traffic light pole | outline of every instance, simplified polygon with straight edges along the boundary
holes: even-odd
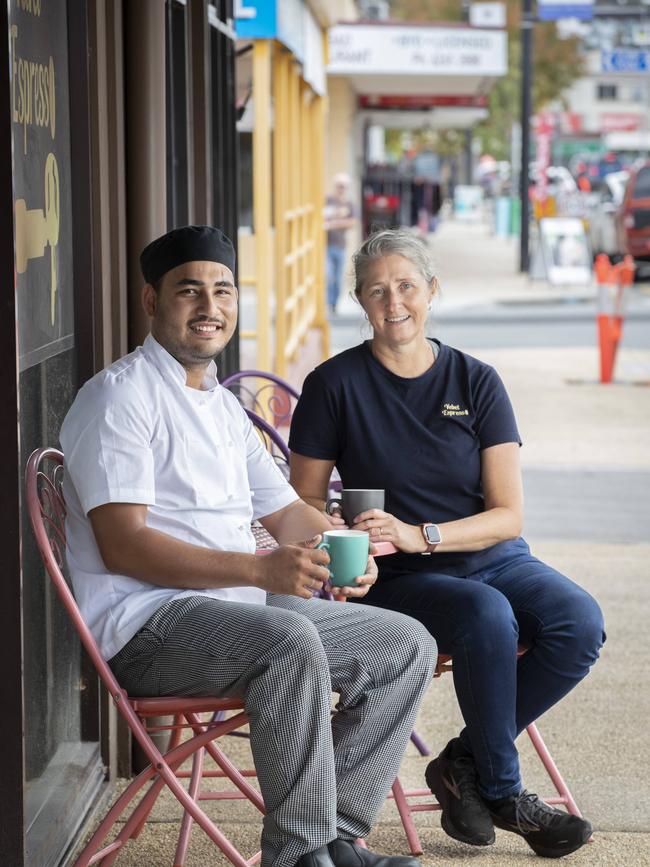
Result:
[[[534,20],[532,13],[532,0],[523,0],[521,28],[521,159],[520,182],[521,218],[520,237],[520,271],[525,272],[529,271],[529,222],[530,204],[528,192],[529,185],[530,133],[532,73],[533,27]]]

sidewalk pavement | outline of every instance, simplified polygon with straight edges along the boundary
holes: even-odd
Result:
[[[521,347],[474,352],[499,370],[512,396],[523,439],[522,458],[525,473],[536,474],[535,499],[528,502],[529,513],[537,516],[525,533],[534,552],[589,590],[602,603],[609,638],[591,675],[571,694],[542,718],[539,728],[582,810],[595,826],[594,842],[568,858],[570,864],[633,867],[650,864],[650,692],[649,687],[650,633],[647,624],[650,602],[650,515],[647,496],[632,510],[621,480],[650,471],[650,389],[626,384],[626,380],[650,379],[650,351],[622,349],[616,370],[621,385],[596,385],[597,349]],[[490,237],[485,226],[463,226],[449,222],[432,237],[444,295],[440,314],[500,299],[523,301],[562,295],[544,283],[531,285],[514,271],[516,252],[514,243]],[[424,848],[423,867],[471,864],[475,867],[516,867],[541,863],[521,838],[498,830],[496,845],[483,849],[458,844],[440,830],[439,813],[417,813],[416,822]],[[178,827],[179,811],[166,800],[156,808],[155,821],[119,858],[120,867],[161,867],[171,862]],[[462,726],[450,675],[432,682],[416,728],[435,754]],[[247,854],[255,851],[260,831],[259,814],[242,802],[211,802],[207,808]],[[369,840],[370,847],[393,854],[407,852],[406,840],[392,802],[387,804]],[[543,795],[552,789],[525,735],[519,741],[526,787]],[[194,829],[187,867],[227,864],[199,830]],[[400,773],[405,784],[420,787],[427,761],[410,745]],[[601,473],[602,489],[593,502],[572,492],[582,476]],[[637,543],[630,543],[610,515],[626,514]],[[231,738],[228,749],[237,760],[246,763],[247,743]],[[582,509],[581,532],[573,537],[567,513]],[[594,380],[594,384],[572,385],[574,379]],[[332,322],[334,344],[340,326]],[[343,305],[343,322],[351,301]],[[567,480],[556,492],[559,477]]]
[[[503,238],[494,236],[484,222],[462,222],[448,219],[440,223],[439,230],[427,237],[433,254],[437,276],[441,290],[441,299],[434,309],[434,315],[448,317],[470,308],[492,304],[520,306],[566,302],[568,311],[575,302],[595,300],[597,295],[596,282],[583,286],[555,286],[544,280],[533,280],[518,270],[519,252],[519,237]],[[359,309],[349,290],[352,285],[351,266],[346,266],[347,285],[338,306],[338,313],[344,317],[359,315]],[[634,285],[630,295],[631,303],[645,310],[650,310],[650,283]]]

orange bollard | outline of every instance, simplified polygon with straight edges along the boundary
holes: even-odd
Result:
[[[598,323],[600,354],[600,383],[607,384],[612,382],[616,351],[622,332],[622,317],[616,316],[610,316],[606,314],[599,314],[597,318]]]
[[[634,260],[628,255],[619,265],[613,266],[606,255],[600,254],[596,259],[594,269],[599,289],[599,312],[597,316],[600,354],[600,381],[604,384],[612,382],[617,349],[622,336],[623,324],[623,304],[625,287],[632,284],[634,276]]]
[[[598,285],[605,285],[611,282],[611,276],[612,266],[609,258],[606,254],[602,253],[596,256],[594,266],[594,271]]]

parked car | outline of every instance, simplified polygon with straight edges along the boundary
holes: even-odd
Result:
[[[650,161],[645,161],[631,170],[623,200],[615,215],[619,243],[623,253],[629,254],[638,262],[650,262]]]
[[[600,253],[604,253],[613,258],[621,258],[623,251],[618,236],[615,216],[623,200],[627,182],[629,178],[629,172],[623,171],[605,175],[601,189],[588,195],[587,217],[588,221],[588,231],[591,249],[594,256]]]

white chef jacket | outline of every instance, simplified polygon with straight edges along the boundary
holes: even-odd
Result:
[[[285,507],[299,498],[268,453],[235,396],[218,384],[216,364],[210,363],[201,391],[187,386],[185,369],[150,335],[140,347],[95,376],[81,388],[63,423],[60,439],[65,458],[64,491],[67,507],[67,560],[78,605],[106,660],[114,656],[161,606],[170,600],[198,594],[226,600],[265,604],[265,591],[253,587],[178,589],[159,586],[107,571],[99,552],[87,512],[110,501],[148,505],[147,525],[180,540],[218,550],[253,553],[256,545],[250,527],[251,521]]]

